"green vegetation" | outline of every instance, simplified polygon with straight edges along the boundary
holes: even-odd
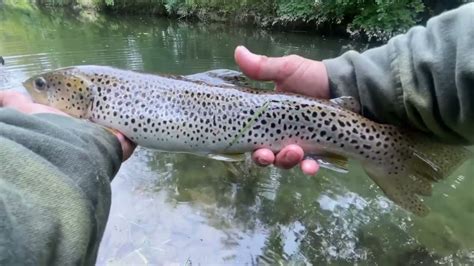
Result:
[[[120,0],[36,0],[39,5],[59,6],[92,7],[104,12],[150,14],[175,17],[182,19],[197,19],[203,21],[225,21],[241,23],[247,23],[264,27],[276,27],[286,29],[300,28],[330,32],[347,33],[353,38],[363,37],[369,40],[384,41],[433,15],[447,9],[453,8],[470,0],[455,0],[451,1],[441,0],[138,0],[134,1]],[[9,2],[27,2],[10,0]]]
[[[174,16],[182,18],[197,18],[201,20],[230,20],[251,23],[266,27],[272,26],[289,28],[300,27],[323,30],[341,28],[353,37],[363,36],[371,40],[386,40],[392,36],[401,32],[432,15],[447,8],[452,8],[462,4],[462,0],[452,1],[448,4],[443,3],[447,1],[399,0],[240,0],[236,1],[226,0],[150,0],[146,1],[105,0],[101,1],[101,8],[118,12],[154,12],[170,16]]]

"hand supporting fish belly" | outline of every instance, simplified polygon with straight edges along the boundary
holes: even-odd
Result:
[[[352,97],[344,97],[327,101],[296,95],[222,85],[213,85],[176,76],[165,76],[145,74],[102,66],[75,66],[56,70],[33,77],[23,83],[36,102],[55,107],[73,116],[86,119],[121,132],[139,145],[154,149],[179,152],[233,156],[261,148],[268,148],[275,152],[290,144],[296,144],[302,147],[307,154],[330,159],[345,157],[360,161],[367,173],[389,198],[404,208],[420,216],[426,215],[429,211],[420,197],[431,195],[432,183],[446,177],[470,156],[470,152],[463,147],[431,142],[426,136],[389,125],[378,124],[358,114],[359,105]]]

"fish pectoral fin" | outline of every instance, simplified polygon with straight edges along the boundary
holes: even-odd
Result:
[[[326,153],[322,154],[311,154],[306,156],[306,158],[309,158],[315,160],[320,166],[321,167],[340,173],[348,173],[348,159],[345,157],[336,154],[330,153]]]
[[[238,162],[245,161],[246,157],[244,153],[238,154],[215,154],[209,153],[204,155],[207,157],[216,160],[220,161],[231,162]]]
[[[365,171],[369,176],[381,189],[388,198],[398,205],[420,217],[426,216],[430,210],[423,202],[419,195],[431,195],[432,183],[424,179],[413,176],[405,175],[396,175],[390,174],[385,171],[378,171],[368,166],[364,166]]]
[[[331,99],[330,102],[343,108],[351,111],[356,113],[360,113],[360,104],[354,97],[348,96],[342,96],[340,97]]]
[[[112,128],[106,127],[104,127],[105,130],[114,135],[116,135],[120,133],[121,132],[117,130]],[[93,121],[88,120],[91,122]]]

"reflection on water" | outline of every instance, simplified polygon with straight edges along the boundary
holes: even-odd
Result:
[[[239,167],[230,167],[224,163],[192,155],[162,153],[140,149],[125,163],[113,183],[113,202],[108,225],[101,246],[98,263],[142,264],[146,263],[159,264],[167,263],[194,264],[224,263],[235,264],[277,263],[352,264],[415,264],[474,263],[474,196],[472,192],[474,167],[470,164],[463,165],[451,178],[435,186],[434,197],[427,200],[433,211],[428,217],[422,219],[411,216],[388,201],[357,165],[351,165],[349,175],[322,170],[316,177],[303,176],[298,170],[283,171],[273,168],[251,168],[246,174],[238,171]],[[80,17],[61,12],[43,13],[36,10],[4,10],[0,11],[0,55],[4,56],[7,65],[0,67],[0,89],[19,88],[22,80],[31,75],[49,69],[77,64],[101,64],[136,70],[182,74],[194,73],[216,68],[236,68],[233,59],[233,48],[241,43],[258,52],[273,55],[295,53],[318,59],[334,56],[351,45],[342,40],[321,38],[300,33],[271,33],[254,29],[236,28],[220,24],[190,24],[165,20],[134,17],[111,18],[84,13]]]

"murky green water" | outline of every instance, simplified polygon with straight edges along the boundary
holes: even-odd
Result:
[[[243,175],[229,169],[224,163],[190,155],[179,155],[138,149],[134,156],[125,164],[113,182],[113,202],[108,225],[101,246],[98,263],[145,264],[208,264],[213,263],[242,264],[265,263],[364,264],[398,265],[417,264],[474,263],[474,166],[470,163],[464,165],[446,181],[435,186],[434,197],[427,200],[433,212],[423,219],[412,216],[392,205],[356,164],[352,165],[348,175],[323,170],[315,177],[304,176],[298,170],[284,171],[273,168],[255,169],[249,174]],[[58,67],[79,64],[101,64],[142,71],[188,74],[216,68],[236,68],[233,58],[233,48],[242,43],[257,52],[272,55],[280,55],[294,53],[317,59],[339,55],[348,43],[344,40],[328,39],[303,33],[273,33],[252,29],[236,28],[223,25],[195,24],[135,17],[107,18],[88,13],[78,17],[66,11],[44,14],[34,10],[0,10],[0,55],[4,56],[7,65],[0,67],[0,89],[19,88],[21,81],[31,74]]]

